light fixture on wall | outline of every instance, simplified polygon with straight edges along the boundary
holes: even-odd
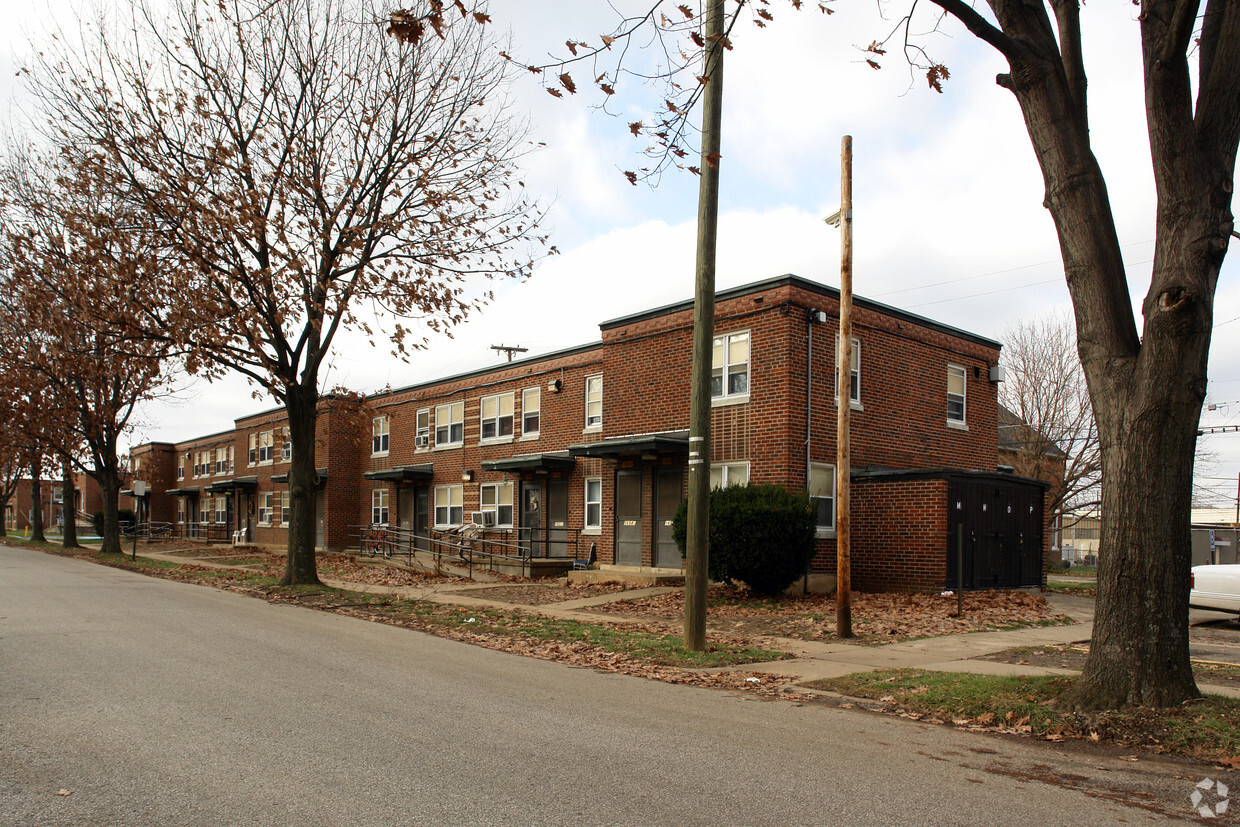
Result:
[[[473,470],[466,470],[462,472],[461,478],[463,482],[473,482]]]

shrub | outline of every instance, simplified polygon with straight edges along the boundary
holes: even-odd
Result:
[[[816,506],[806,492],[793,492],[775,485],[748,485],[717,488],[711,490],[709,508],[709,544],[708,573],[711,579],[729,583],[740,581],[759,594],[772,595],[783,591],[804,574],[815,552]],[[687,500],[681,504],[673,525],[673,535],[683,555],[685,551],[687,518]]]

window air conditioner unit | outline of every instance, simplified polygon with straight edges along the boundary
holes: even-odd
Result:
[[[496,527],[496,512],[492,511],[477,511],[471,513],[471,521],[476,524],[483,527]]]
[[[415,448],[425,448],[429,447],[429,435],[423,434],[415,437]]]

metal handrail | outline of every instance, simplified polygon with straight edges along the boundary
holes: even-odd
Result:
[[[363,556],[404,557],[412,567],[417,553],[430,555],[437,572],[444,561],[465,566],[471,577],[474,566],[484,566],[491,571],[501,561],[527,561],[551,557],[569,559],[575,557],[578,535],[577,530],[553,529],[493,530],[470,524],[446,530],[431,530],[427,533],[419,534],[404,528],[380,525],[358,525],[349,527],[350,547],[355,547]],[[564,554],[546,554],[552,550],[562,550]]]

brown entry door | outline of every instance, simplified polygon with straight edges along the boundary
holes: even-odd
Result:
[[[682,499],[683,474],[681,468],[667,468],[658,470],[655,479],[655,534],[654,567],[681,568],[683,563],[679,548],[672,536],[673,521]]]
[[[641,471],[636,469],[617,470],[616,482],[615,533],[615,561],[617,565],[640,566],[642,561],[642,541],[643,531],[641,515],[642,490]]]
[[[546,515],[548,543],[548,556],[557,557],[568,557],[568,483],[565,479],[549,482],[547,489]]]
[[[534,557],[543,557],[543,536],[542,532],[543,520],[543,492],[541,483],[523,483],[521,489],[521,528],[529,554]]]

